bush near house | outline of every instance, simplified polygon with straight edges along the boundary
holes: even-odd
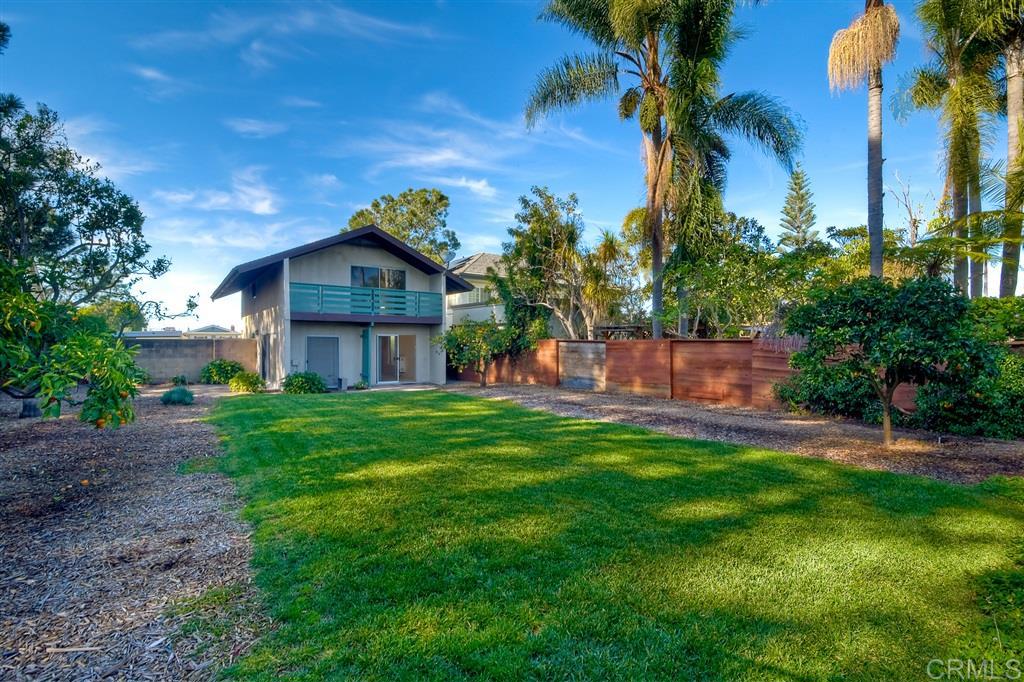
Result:
[[[173,385],[178,386],[187,386],[189,382],[187,376],[182,374],[173,377],[171,381]]]
[[[228,385],[231,391],[237,393],[260,393],[266,391],[266,383],[263,378],[254,372],[241,371],[236,374],[228,381]]]
[[[233,377],[239,373],[245,371],[244,367],[240,362],[232,360],[219,359],[210,362],[202,368],[200,375],[200,381],[205,384],[228,384]]]
[[[914,415],[915,423],[924,428],[961,435],[976,435],[1005,439],[1024,438],[1024,356],[1005,352],[998,362],[980,366],[966,366],[952,373],[947,380],[933,382],[919,389],[916,397],[917,411]]]
[[[193,393],[183,386],[178,386],[165,392],[160,399],[161,403],[165,405],[190,405],[194,402],[194,397]]]
[[[320,375],[314,372],[302,372],[290,374],[286,377],[282,385],[282,389],[284,393],[295,394],[310,394],[323,393],[327,392],[327,387]]]

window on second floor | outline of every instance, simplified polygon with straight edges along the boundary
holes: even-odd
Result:
[[[406,290],[406,274],[404,270],[391,268],[381,268],[373,266],[351,266],[351,286],[358,287],[393,289]]]
[[[472,290],[451,295],[449,299],[451,305],[461,305],[488,304],[496,301],[497,297],[493,295],[491,289],[485,286],[475,286]]]

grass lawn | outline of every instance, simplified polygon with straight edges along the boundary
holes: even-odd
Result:
[[[1018,651],[1022,638],[1020,548],[1024,506],[987,486],[963,487],[738,446],[678,439],[627,426],[561,418],[504,403],[439,392],[372,393],[318,396],[260,395],[223,399],[211,417],[224,437],[226,452],[219,466],[237,480],[254,533],[258,582],[278,626],[227,674],[241,678],[496,678],[861,679],[924,679],[931,658],[993,657],[998,663]]]

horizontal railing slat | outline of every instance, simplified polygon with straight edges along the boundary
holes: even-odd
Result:
[[[443,315],[443,302],[441,294],[432,292],[326,285],[293,282],[290,286],[290,303],[292,311],[326,314],[379,315],[417,317],[435,317]]]

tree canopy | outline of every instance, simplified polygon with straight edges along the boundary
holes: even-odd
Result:
[[[369,207],[357,210],[348,221],[349,230],[372,224],[396,237],[440,263],[444,263],[446,254],[450,258],[461,246],[455,232],[447,227],[447,219],[450,201],[446,195],[437,189],[414,189],[410,188],[395,196],[386,194],[372,201]]]

